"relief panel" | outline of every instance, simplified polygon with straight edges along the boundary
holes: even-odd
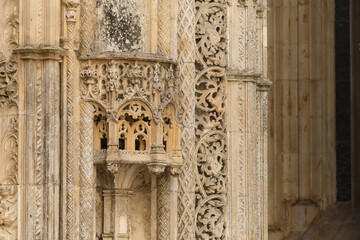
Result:
[[[196,126],[195,135],[197,164],[196,165],[196,199],[195,203],[196,209],[196,239],[226,239],[227,224],[226,213],[227,202],[228,174],[227,137],[225,131],[225,88],[224,71],[227,63],[226,58],[227,51],[226,28],[226,1],[196,1],[196,27],[195,38],[197,46],[195,66],[198,74],[196,78],[195,91],[196,104],[195,107],[195,122]]]

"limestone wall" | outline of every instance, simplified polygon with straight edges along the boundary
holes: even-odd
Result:
[[[273,84],[270,92],[269,143],[269,229],[270,239],[281,239],[286,236],[292,231],[303,231],[325,208],[336,201],[335,168],[335,117],[334,60],[334,1],[299,1],[271,0],[268,5],[270,9],[268,20],[269,29],[268,33],[269,51],[269,77]]]

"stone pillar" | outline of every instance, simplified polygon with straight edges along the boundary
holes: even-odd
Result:
[[[171,208],[170,201],[170,177],[168,171],[164,171],[164,172],[158,175],[157,178],[157,240],[170,240],[170,206]]]
[[[77,105],[75,100],[77,84],[77,73],[77,61],[75,51],[77,48],[76,40],[78,36],[76,29],[78,18],[78,10],[79,2],[77,1],[68,0],[63,2],[65,12],[63,22],[65,27],[63,37],[61,38],[63,47],[66,51],[66,57],[64,58],[63,69],[63,82],[62,91],[64,97],[62,103],[63,108],[62,123],[62,128],[67,130],[62,133],[63,153],[63,185],[62,200],[65,206],[62,213],[65,228],[64,226],[62,233],[64,239],[74,239],[76,230],[77,230],[76,223],[76,189],[78,177],[78,166],[77,162],[78,146],[78,141],[76,141],[75,120],[77,118],[76,111]]]
[[[229,60],[225,76],[227,88],[227,128],[229,151],[229,191],[228,195],[229,201],[229,239],[267,239],[267,136],[267,92],[270,86],[270,82],[267,78],[267,12],[266,1],[241,1],[237,4],[232,4],[229,8],[229,50]]]
[[[33,238],[54,238],[58,237],[58,230],[56,227],[59,223],[59,194],[60,144],[60,117],[59,113],[60,87],[60,81],[59,64],[63,50],[56,46],[52,46],[43,48],[39,47],[28,46],[26,47],[17,49],[21,63],[21,69],[22,73],[20,77],[25,86],[22,98],[23,121],[21,123],[24,144],[29,147],[24,148],[23,153],[25,159],[23,159],[25,179],[24,180],[26,195],[25,203],[32,207],[26,208],[27,216],[25,220],[27,223],[26,236],[31,236],[29,232],[34,234]],[[36,227],[32,226],[34,223]]]
[[[114,231],[112,227],[114,224],[111,222],[114,220],[112,216],[113,216],[113,206],[112,208],[113,191],[109,190],[103,190],[103,194],[102,192],[103,198],[103,206],[104,204],[103,212],[104,210],[103,217],[103,229],[102,238],[105,240],[113,240],[113,233]]]
[[[114,216],[115,218],[114,240],[126,240],[130,239],[130,221],[131,217],[129,207],[129,202],[131,201],[131,197],[132,193],[131,191],[119,189],[120,190],[115,190],[115,210],[114,208],[115,212]]]
[[[350,25],[351,37],[351,134],[352,132],[351,141],[351,149],[352,167],[351,165],[352,173],[351,171],[352,180],[351,184],[352,188],[352,205],[355,209],[360,207],[360,152],[359,148],[360,142],[360,84],[360,73],[359,69],[360,63],[360,51],[359,47],[360,41],[360,33],[359,29],[360,25],[360,21],[359,17],[360,11],[360,5],[358,1],[352,0],[350,7]]]
[[[170,174],[169,179],[170,177],[169,188],[169,199],[170,219],[169,227],[170,229],[170,240],[176,240],[178,235],[178,227],[177,229],[178,221],[178,188],[179,182],[178,178],[179,176],[180,170],[176,168],[172,168],[174,169],[170,169]]]
[[[19,136],[22,147],[19,161],[21,181],[21,215],[19,239],[59,239],[59,212],[60,200],[59,191],[60,179],[59,175],[60,170],[60,65],[64,51],[59,47],[60,31],[60,1],[54,1],[50,2],[23,0],[20,5],[20,11],[22,15],[20,23],[20,38],[19,45],[16,51],[19,57],[19,82],[21,86],[19,90],[19,112],[21,116],[19,122],[19,127],[21,131]]]
[[[269,30],[269,77],[273,84],[270,92],[269,143],[269,223],[270,239],[283,239],[292,231],[304,231],[318,215],[322,211],[328,206],[335,202],[336,195],[335,182],[335,122],[334,59],[334,1],[293,1],[271,0],[269,4],[270,11],[268,20]]]

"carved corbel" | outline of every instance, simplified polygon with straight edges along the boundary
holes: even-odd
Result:
[[[147,165],[150,172],[152,174],[158,175],[164,172],[168,164],[167,164],[165,159],[166,155],[164,147],[166,146],[162,145],[152,145],[151,148],[151,163],[150,163]]]
[[[107,170],[108,170],[113,174],[114,174],[118,173],[119,169],[119,164],[117,163],[107,163]]]
[[[97,76],[97,70],[95,66],[88,62],[86,62],[83,69],[82,71],[81,69],[80,76],[83,80],[86,85],[91,85],[95,84],[95,80]]]
[[[179,177],[181,173],[181,169],[178,167],[169,167],[169,172],[171,175],[172,176],[177,178]]]

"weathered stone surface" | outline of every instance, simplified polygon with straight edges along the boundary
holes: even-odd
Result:
[[[267,93],[271,84],[267,75],[267,9],[265,0],[123,0],[68,0],[47,2],[42,0],[4,1],[4,14],[0,16],[5,32],[0,32],[0,164],[0,239],[105,239],[109,240],[138,239],[160,240],[179,239],[267,239]]]
[[[144,1],[129,0],[123,1],[109,0],[96,0],[97,16],[97,40],[96,38],[97,51],[115,51],[119,52],[138,51],[144,50],[145,24],[145,14]]]

